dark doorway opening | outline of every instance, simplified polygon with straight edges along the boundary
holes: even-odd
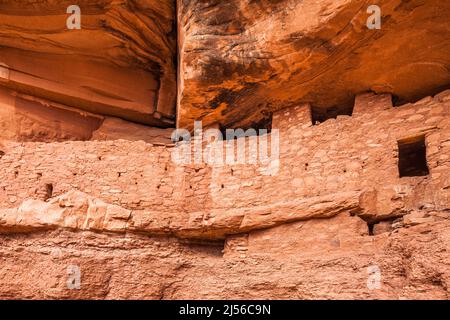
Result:
[[[427,164],[426,155],[426,150],[425,135],[398,141],[399,155],[399,173],[400,177],[425,176],[429,174],[429,169]]]

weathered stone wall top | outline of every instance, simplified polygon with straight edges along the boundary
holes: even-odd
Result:
[[[432,202],[433,207],[441,196],[447,207],[448,201],[445,188],[448,184],[450,121],[448,116],[450,111],[449,91],[432,98],[428,97],[416,103],[394,108],[383,94],[377,103],[367,104],[365,112],[358,111],[352,116],[340,116],[336,119],[330,119],[318,125],[312,125],[308,105],[283,110],[274,115],[273,128],[280,128],[280,168],[278,174],[271,176],[258,175],[248,166],[235,168],[232,175],[224,168],[220,176],[221,182],[225,187],[220,196],[214,197],[224,206],[228,200],[236,206],[247,206],[252,198],[252,204],[264,204],[291,199],[334,193],[341,190],[356,190],[377,189],[380,193],[404,190],[404,197],[414,199],[415,204]],[[398,162],[398,140],[424,135],[427,147],[427,160],[431,175],[424,177],[399,177]],[[421,184],[421,191],[414,195],[414,187]]]

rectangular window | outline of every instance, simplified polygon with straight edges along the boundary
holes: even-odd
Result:
[[[429,169],[427,164],[426,155],[426,150],[425,135],[398,141],[399,155],[399,171],[400,177],[425,176],[429,174]]]

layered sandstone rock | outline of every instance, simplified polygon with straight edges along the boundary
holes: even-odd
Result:
[[[0,84],[20,92],[98,114],[110,115],[142,123],[165,127],[173,126],[175,113],[176,81],[176,37],[174,28],[175,14],[175,5],[173,1],[157,1],[151,0],[91,1],[86,0],[77,2],[81,10],[81,30],[69,30],[65,21],[70,17],[66,9],[74,3],[70,1],[9,1],[0,3]]]
[[[20,94],[14,91],[0,87],[0,140],[19,141],[42,141],[46,142],[70,140],[89,140],[92,136],[93,131],[98,129],[102,123],[104,117],[49,101],[26,95]]]
[[[242,236],[239,246],[227,245],[226,254],[222,254],[223,244],[182,241],[172,238],[150,237],[138,234],[116,235],[87,232],[73,232],[58,230],[29,234],[18,234],[0,237],[0,297],[6,299],[16,298],[75,299],[303,299],[448,299],[449,275],[450,262],[448,252],[450,233],[449,221],[422,224],[373,237],[362,234],[364,225],[355,217],[341,216],[333,219],[313,220],[283,226]],[[72,276],[71,270],[76,267],[81,271],[81,281],[79,289],[69,289],[67,284]],[[380,270],[380,285],[371,286],[372,270]]]
[[[107,117],[97,114],[87,112],[80,109],[68,107],[59,103],[22,94],[0,87],[0,141],[33,141],[40,142],[102,140],[114,140],[143,141],[158,144],[167,145],[172,143],[171,138],[173,130],[147,126],[126,121],[119,118]]]
[[[116,118],[107,117],[99,128],[92,133],[92,140],[120,140],[118,139],[133,141],[144,141],[149,143],[167,145],[172,144],[171,136],[174,130],[169,128],[163,129],[145,126],[138,124],[132,123]]]
[[[79,2],[83,14],[81,31],[65,28],[69,1],[0,1],[0,298],[149,299],[271,299],[358,298],[363,299],[450,298],[450,89],[428,97],[449,84],[449,31],[446,19],[450,9],[447,1],[378,0],[383,15],[382,30],[367,30],[367,2],[358,0],[204,1],[177,1],[179,70],[178,83],[178,125],[191,129],[194,120],[203,120],[204,128],[247,127],[270,127],[271,133],[227,140],[208,139],[206,130],[187,142],[171,143],[172,128],[154,128],[174,126],[175,72],[176,66],[175,1],[108,0]]]
[[[401,103],[415,101],[427,95],[434,94],[450,84],[449,64],[450,30],[448,19],[450,12],[450,2],[443,0],[415,1],[385,0],[370,2],[381,7],[382,19],[381,29],[368,30],[366,23],[370,15],[367,11],[369,4],[361,0],[316,0],[248,1],[242,0],[184,1],[178,0],[180,67],[178,107],[178,123],[180,127],[192,128],[194,120],[202,119],[205,125],[219,123],[225,127],[241,127],[264,126],[271,112],[290,106],[305,103],[311,103],[319,120],[340,114],[351,114],[352,100],[355,94],[371,90],[378,93],[392,93]]]

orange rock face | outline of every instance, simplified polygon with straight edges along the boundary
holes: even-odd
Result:
[[[67,11],[72,1],[9,1],[0,3],[0,18],[1,22],[0,35],[0,63],[7,74],[1,81],[8,88],[94,113],[119,117],[136,122],[165,127],[173,126],[175,113],[176,85],[176,57],[175,4],[170,0],[160,1],[151,0],[139,1],[113,1],[109,0],[95,1],[85,0],[77,2],[81,11],[81,29],[68,29],[67,21],[70,17]]]
[[[218,123],[225,127],[245,128],[264,125],[272,112],[303,103],[311,103],[315,111],[324,117],[351,113],[354,95],[366,91],[393,94],[400,103],[416,101],[424,96],[435,94],[450,85],[450,75],[448,71],[450,43],[448,17],[450,13],[450,2],[440,0],[418,1],[383,0],[375,2],[381,9],[381,29],[370,30],[367,26],[369,16],[367,2],[356,0],[316,0],[248,1],[237,0],[225,1],[184,1],[178,0],[179,18],[180,76],[179,81],[178,126],[192,129],[194,120],[202,119],[205,125]]]
[[[80,1],[82,30],[69,30],[66,26],[66,1],[25,1],[10,1],[0,4],[0,299],[450,299],[450,122],[449,57],[448,1],[381,0],[382,29],[367,29],[367,2],[354,0],[204,1]],[[270,132],[222,140],[222,128],[270,128]],[[176,113],[179,128],[193,129],[194,120],[202,120],[203,130],[174,131]]]

